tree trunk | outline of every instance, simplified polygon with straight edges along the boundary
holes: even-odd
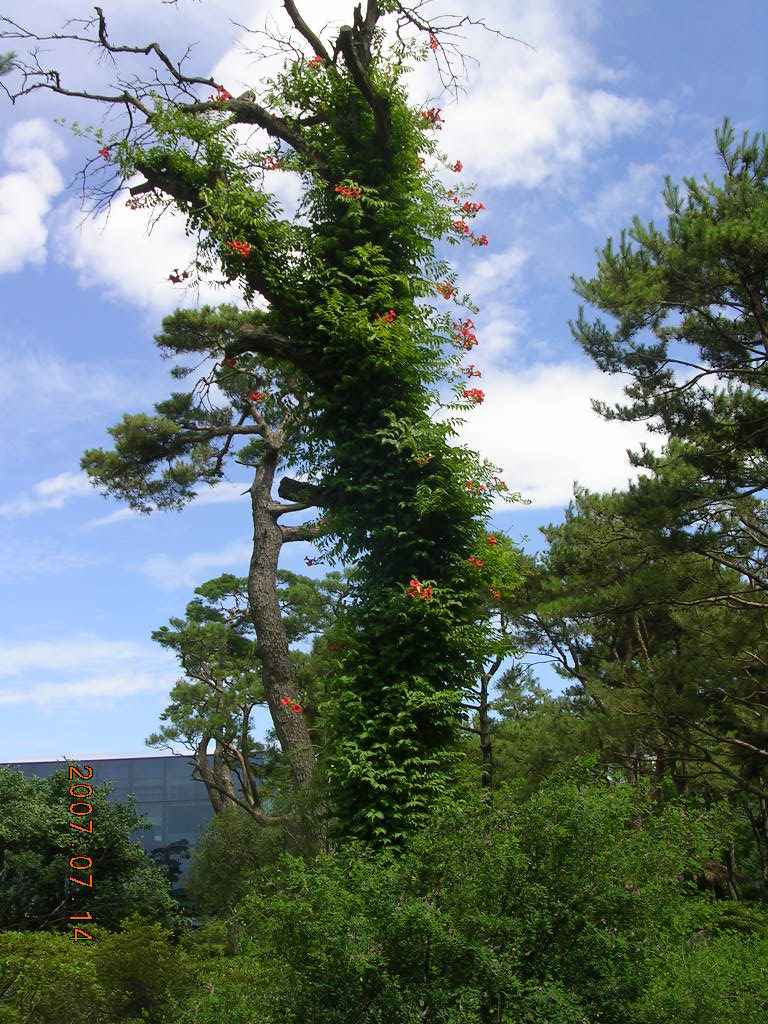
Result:
[[[480,695],[478,715],[479,734],[482,768],[482,774],[481,783],[484,788],[491,788],[493,780],[493,766],[491,724],[488,708],[488,697],[489,675],[485,672],[480,679]]]
[[[221,813],[228,804],[234,800],[234,790],[231,775],[226,762],[221,753],[217,742],[213,757],[213,767],[209,766],[207,755],[207,750],[211,735],[204,735],[196,748],[194,757],[197,771],[206,788],[215,815]]]
[[[258,466],[250,489],[253,527],[253,543],[248,580],[249,602],[262,668],[263,687],[279,743],[289,762],[291,777],[298,791],[307,791],[311,785],[315,764],[314,752],[302,712],[291,710],[299,704],[293,683],[288,643],[284,627],[276,584],[276,576],[283,535],[277,520],[281,509],[272,499],[272,487],[279,458],[280,446],[276,444],[268,447]]]

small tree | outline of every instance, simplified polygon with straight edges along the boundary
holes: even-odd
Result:
[[[267,703],[281,747],[290,764],[293,782],[300,791],[311,785],[315,760],[305,722],[290,710],[298,701],[276,583],[278,561],[283,544],[316,537],[320,529],[317,523],[289,527],[278,522],[283,514],[310,509],[312,499],[282,502],[272,496],[278,466],[302,458],[301,430],[308,413],[308,399],[299,376],[281,371],[273,361],[242,356],[238,364],[229,356],[214,364],[189,392],[175,392],[169,399],[156,405],[156,416],[128,415],[110,431],[116,443],[113,451],[87,450],[81,463],[97,485],[141,511],[180,508],[195,498],[197,486],[221,482],[231,461],[252,469],[249,494],[254,537],[246,589],[238,609],[241,626],[246,618],[253,627],[258,653],[258,694],[255,665],[250,667],[249,691],[241,689],[240,698],[251,706],[263,700]],[[164,320],[164,331],[155,340],[166,354],[212,363],[244,329],[258,329],[264,319],[261,313],[242,313],[226,305],[217,310],[179,311]],[[195,372],[191,366],[175,365],[172,375],[180,380]],[[205,742],[199,755],[198,771],[205,771]],[[211,397],[214,388],[224,398],[215,405]],[[217,773],[217,785],[225,785],[227,774]],[[211,584],[207,596],[213,598],[216,587]],[[312,489],[298,487],[304,497]],[[291,482],[282,482],[283,494]],[[168,632],[156,636],[163,642]],[[236,634],[228,642],[237,644]]]
[[[187,605],[185,619],[176,618],[153,634],[153,639],[176,654],[185,675],[171,691],[171,702],[160,718],[166,724],[146,740],[150,746],[163,746],[182,743],[195,760],[195,774],[204,782],[215,814],[222,812],[228,805],[237,804],[261,825],[271,823],[272,815],[265,812],[260,789],[265,769],[264,757],[257,763],[254,756],[266,749],[250,735],[253,709],[266,704],[258,644],[249,607],[247,579],[226,574],[196,588],[197,597]],[[337,572],[319,580],[278,569],[275,579],[286,639],[293,645],[327,629],[341,612],[348,585]],[[310,678],[311,669],[302,663],[305,657],[318,669],[318,658],[302,654],[299,671],[292,674],[295,699],[285,692],[279,698],[281,707],[302,715],[310,728],[317,715],[319,685]],[[207,750],[212,741],[214,745],[212,764],[208,761]],[[232,777],[240,784],[236,793]],[[291,651],[292,662],[300,652]]]
[[[0,768],[0,928],[18,930],[56,930],[71,927],[68,917],[70,864],[73,837],[77,838],[77,853],[93,860],[96,885],[78,887],[78,912],[90,912],[95,923],[104,927],[116,927],[122,917],[138,911],[155,920],[170,921],[176,912],[166,876],[146,857],[141,847],[131,840],[131,832],[148,826],[131,804],[115,804],[107,799],[108,785],[96,786],[87,801],[93,805],[93,820],[97,822],[92,834],[74,831],[69,827],[70,781],[63,770],[45,779],[26,779],[21,772]]]

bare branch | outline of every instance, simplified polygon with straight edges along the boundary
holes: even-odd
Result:
[[[365,44],[365,39],[350,26],[342,26],[339,33],[337,45],[344,58],[354,82],[373,112],[379,145],[384,152],[388,151],[391,132],[391,119],[389,102],[374,89],[367,68],[370,58],[370,39]]]
[[[284,0],[284,6],[295,27],[300,34],[305,38],[312,48],[315,54],[330,62],[331,58],[319,37],[315,34],[304,20],[298,10],[293,0]]]

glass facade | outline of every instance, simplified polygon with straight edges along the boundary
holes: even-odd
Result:
[[[199,828],[212,818],[213,812],[204,784],[192,777],[193,763],[188,757],[171,755],[149,757],[90,759],[77,765],[87,764],[93,768],[93,783],[111,782],[113,788],[109,800],[122,803],[130,794],[135,797],[137,811],[148,819],[151,829],[135,831],[132,836],[156,862],[166,865],[173,880],[178,881],[183,875],[189,852],[195,845]],[[21,770],[26,777],[47,777],[70,762],[60,760],[16,763],[5,765]]]

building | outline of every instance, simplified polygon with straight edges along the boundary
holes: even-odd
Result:
[[[204,784],[192,777],[193,765],[188,756],[161,755],[145,757],[101,758],[72,762],[62,760],[8,763],[4,766],[19,769],[27,777],[47,778],[68,763],[87,764],[93,771],[92,784],[111,783],[113,788],[109,800],[123,803],[130,794],[135,797],[137,811],[149,819],[150,829],[133,832],[132,836],[154,860],[167,866],[172,880],[177,883],[183,875],[190,848],[194,848],[199,828],[213,817],[213,812]]]

